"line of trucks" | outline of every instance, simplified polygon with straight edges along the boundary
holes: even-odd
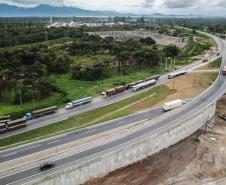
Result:
[[[156,76],[145,78],[147,79],[141,80],[127,84],[123,86],[119,86],[105,91],[101,93],[102,98],[108,98],[115,95],[126,91],[126,90],[130,90],[130,89],[134,92],[138,91],[151,86],[155,85],[157,81],[160,77],[160,75],[156,75]]]
[[[23,128],[27,126],[27,121],[33,119],[47,115],[55,113],[58,111],[58,107],[57,106],[53,106],[53,107],[46,108],[30,112],[31,113],[28,113],[22,118],[14,120],[11,120],[11,116],[9,115],[5,116],[1,116],[0,119],[0,133],[3,133],[11,131],[17,129]]]
[[[47,115],[56,113],[58,111],[58,107],[57,106],[54,106],[50,107],[26,113],[24,117],[19,119],[13,120],[12,121],[10,115],[6,116],[1,116],[0,119],[0,133],[3,133],[11,131],[16,129],[23,128],[27,126],[27,121],[33,119],[41,117]],[[160,77],[160,75],[156,75],[156,76],[146,78],[146,79],[130,83],[124,86],[121,86],[113,88],[101,93],[101,94],[103,98],[107,98],[130,89],[134,92],[138,91],[151,86],[155,85],[157,81]],[[88,97],[70,102],[65,105],[66,110],[69,110],[82,105],[87,104],[92,102],[93,98],[94,97]],[[174,108],[172,107],[176,107],[181,103],[177,102],[172,102],[169,104],[165,105],[163,109],[167,111]],[[168,77],[170,79],[175,77],[186,73],[186,71],[179,71],[181,72],[177,72],[169,74]]]

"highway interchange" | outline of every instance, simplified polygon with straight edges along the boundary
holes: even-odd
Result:
[[[110,142],[75,154],[55,161],[54,162],[57,168],[48,172],[49,173],[58,170],[61,166],[69,163],[75,161],[85,158],[97,153],[102,152],[120,145],[120,144],[125,143],[131,140],[139,137],[147,133],[153,132],[166,126],[174,124],[174,121],[177,120],[182,119],[200,107],[207,103],[213,98],[218,98],[224,94],[226,87],[226,83],[225,76],[220,76],[219,80],[215,84],[207,93],[200,97],[195,99],[192,103],[189,102],[185,107],[161,121],[154,124],[144,129],[135,132],[121,138],[119,138]],[[114,121],[108,122],[108,124],[104,124],[94,127],[84,129],[64,135],[60,136],[61,138],[59,143],[55,143],[56,145],[60,145],[64,142],[69,142],[73,140],[80,139],[83,137],[87,137],[93,134],[96,134],[115,127],[119,127],[126,124],[142,119],[151,119],[162,114],[161,109],[156,109],[134,115]],[[34,177],[40,173],[39,168],[40,167],[36,166],[33,168],[27,169],[24,171],[15,173],[7,176],[0,179],[0,184],[7,184],[17,182],[26,178]],[[41,148],[31,148],[31,150],[24,148],[20,148],[17,152],[19,153],[12,153],[12,150],[6,152],[1,153],[1,157],[0,159],[1,163],[7,161],[35,152],[46,149],[44,147],[54,147],[53,145],[49,146],[48,143],[43,143],[37,146]],[[118,101],[134,94],[130,95],[130,91],[126,93],[112,99],[108,99],[109,102],[114,101]],[[221,48],[224,53],[223,58],[223,63],[226,64],[225,55],[225,41],[220,41]],[[167,75],[163,75],[158,83],[163,83],[168,80]],[[197,66],[199,64],[193,64],[185,67],[187,71]],[[95,105],[93,104],[92,106],[88,106],[79,110],[80,113],[84,111],[86,112],[91,107]],[[67,116],[71,115],[76,114],[74,111],[70,111]],[[7,152],[9,152],[15,155],[7,155]],[[101,102],[97,107],[103,105]],[[49,142],[51,140],[47,140],[43,142]]]

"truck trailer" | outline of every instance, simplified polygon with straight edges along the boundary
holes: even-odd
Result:
[[[154,75],[156,76],[149,77],[144,80],[146,81],[153,80],[157,80],[156,81],[160,78],[160,75]]]
[[[26,121],[26,119],[24,118],[20,119],[19,119],[7,122],[6,124],[7,128],[8,131],[16,129],[22,128],[27,126]]]
[[[168,111],[169,111],[178,107],[182,106],[184,103],[184,101],[180,99],[176,100],[173,101],[169,102],[168,102],[163,105],[163,107],[162,107],[165,112]]]
[[[150,80],[139,84],[132,87],[132,91],[135,92],[148,87],[152,86],[156,84],[156,80]]]
[[[107,98],[115,95],[123,92],[126,90],[126,86],[119,86],[108,90],[101,93],[102,97],[103,98]]]
[[[87,97],[82,99],[77,100],[67,103],[65,107],[67,111],[68,110],[79,106],[92,102],[93,98],[91,97]]]
[[[0,119],[0,123],[6,123],[10,121],[11,121],[11,119],[10,115],[6,115],[8,116],[1,116]]]
[[[168,75],[168,79],[171,79],[176,77],[179,76],[183,75],[187,73],[187,71],[183,70],[181,71],[175,72]]]

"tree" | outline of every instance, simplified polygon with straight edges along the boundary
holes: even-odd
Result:
[[[180,52],[180,50],[177,46],[173,45],[168,45],[170,46],[166,46],[163,50],[166,56],[166,57],[170,57],[174,58],[174,57],[178,56],[178,55]]]
[[[145,44],[152,45],[156,44],[156,41],[150,37],[145,37],[147,38],[142,38],[139,40],[140,42]]]

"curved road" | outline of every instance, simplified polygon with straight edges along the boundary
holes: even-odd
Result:
[[[173,114],[154,124],[144,129],[140,130],[121,138],[117,139],[106,144],[101,145],[75,154],[55,161],[53,162],[56,164],[56,168],[45,173],[45,174],[51,173],[56,171],[60,169],[60,167],[64,166],[74,161],[76,161],[90,157],[95,154],[106,151],[106,150],[113,149],[121,144],[126,143],[132,140],[142,136],[148,133],[154,133],[166,127],[167,126],[171,126],[175,124],[175,120],[182,120],[186,117],[193,114],[196,110],[202,107],[212,101],[221,97],[226,91],[226,76],[221,75],[216,83],[212,87],[208,92],[197,98],[190,103],[189,103],[184,107]],[[22,183],[22,181],[26,179],[29,180],[37,178],[39,175],[43,175],[44,173],[40,173],[38,165],[36,167],[28,169],[24,171],[14,173],[0,179],[0,184],[4,185],[5,184],[9,184]],[[222,52],[224,52],[223,57],[223,62],[226,66],[226,45],[225,41],[221,41]]]

